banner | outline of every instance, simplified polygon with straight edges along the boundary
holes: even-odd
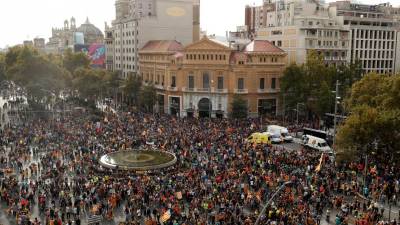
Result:
[[[99,68],[104,68],[105,64],[105,45],[103,44],[95,44],[89,45],[79,44],[75,44],[74,49],[75,52],[82,52],[86,54],[90,60],[91,64],[92,67]]]

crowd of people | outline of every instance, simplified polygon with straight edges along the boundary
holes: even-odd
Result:
[[[102,218],[101,224],[115,221],[130,224],[254,224],[266,203],[280,187],[282,188],[261,217],[261,224],[320,224],[322,219],[337,224],[374,224],[383,219],[383,213],[375,203],[385,201],[384,191],[379,195],[379,190],[393,189],[393,193],[399,193],[399,180],[398,165],[385,165],[368,172],[365,188],[360,183],[358,175],[364,172],[364,164],[357,162],[344,164],[337,168],[327,155],[304,148],[293,150],[278,146],[247,144],[246,139],[251,133],[262,130],[260,120],[202,119],[184,119],[161,115],[134,113],[106,113],[99,119],[93,119],[91,115],[79,112],[73,112],[56,120],[27,120],[16,128],[10,127],[0,132],[0,166],[3,172],[0,187],[1,200],[5,205],[9,219],[21,224],[72,225],[86,224],[89,216],[96,215]],[[121,150],[145,149],[150,147],[175,153],[178,162],[172,167],[162,170],[139,173],[107,169],[100,166],[98,161],[102,155]],[[361,189],[364,196],[357,196]],[[336,218],[329,218],[333,212]],[[147,145],[151,140],[152,146]]]

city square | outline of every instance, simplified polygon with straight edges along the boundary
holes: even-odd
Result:
[[[11,18],[14,23],[4,24],[5,34],[0,36],[0,225],[237,225],[396,225],[400,224],[400,9],[396,2],[313,0],[247,0],[239,1],[217,0],[88,0],[80,2],[80,9],[64,0],[54,0],[54,4],[46,4],[43,0],[29,1],[22,10],[44,6],[42,13],[31,17],[31,21],[19,19],[13,14],[20,6],[16,1],[4,0],[5,11],[0,16],[0,21]],[[32,12],[23,11],[24,19]],[[88,10],[95,4],[97,10]]]

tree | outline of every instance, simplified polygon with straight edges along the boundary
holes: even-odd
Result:
[[[349,63],[351,64],[343,64],[339,66],[335,77],[335,80],[339,80],[340,85],[339,88],[339,92],[340,92],[342,96],[346,96],[355,82],[360,80],[362,77],[362,72],[363,72],[362,68],[361,61],[357,60],[354,62]]]
[[[298,103],[305,103],[307,110],[321,118],[326,112],[330,112],[332,107],[330,104],[332,104],[330,90],[333,83],[333,77],[335,73],[335,67],[325,65],[322,55],[317,54],[315,51],[311,51],[307,56],[307,61],[304,65],[300,66],[293,64],[286,68],[284,72],[284,75],[281,79],[281,88],[285,98],[285,108],[288,107],[294,109]]]
[[[308,95],[308,91],[306,85],[306,81],[304,80],[305,76],[305,72],[304,67],[292,64],[286,68],[280,82],[282,92],[285,96],[285,105],[291,108],[295,108],[297,103],[306,102],[307,97]]]
[[[153,107],[155,106],[156,100],[156,90],[154,86],[150,85],[143,87],[140,93],[140,96],[141,104],[143,108],[146,112],[153,112]]]
[[[335,88],[336,79],[341,84],[339,92],[342,96],[344,96],[353,83],[361,78],[361,66],[359,62],[352,63],[348,65],[342,65],[337,68],[334,64],[331,65],[324,63],[323,55],[311,50],[308,54],[306,63],[301,66],[293,64],[286,68],[283,76],[281,79],[281,87],[286,109],[287,107],[294,109],[298,103],[304,103],[309,113],[320,118],[327,112],[333,112],[334,108],[334,96],[331,91],[336,89]]]
[[[369,74],[363,77],[363,79],[355,83],[350,91],[350,95],[346,100],[346,107],[350,114],[345,123],[338,128],[338,132],[336,137],[337,151],[348,156],[357,157],[374,152],[379,160],[389,162],[395,160],[400,160],[397,154],[400,147],[399,138],[400,140],[400,100],[398,91],[400,86],[400,77],[396,76],[391,77],[386,75]]]
[[[57,96],[65,86],[68,75],[65,70],[46,58],[35,50],[29,47],[17,47],[10,48],[5,57],[5,65],[7,78],[13,81],[18,85],[26,89],[28,96],[28,101],[38,103],[45,97],[52,93]]]
[[[0,53],[0,83],[6,79],[6,68],[5,55]]]
[[[139,96],[142,85],[142,81],[141,81],[140,77],[131,74],[126,80],[125,83],[123,91],[127,97],[128,101],[128,105],[132,105],[132,104],[137,106],[138,102],[138,96]]]
[[[87,56],[87,55],[82,52],[77,53],[73,53],[71,49],[67,49],[64,54],[62,59],[62,63],[63,67],[71,73],[74,73],[75,70],[79,68],[88,68],[90,64],[90,60]]]
[[[104,88],[104,84],[103,79],[104,73],[100,71],[92,69],[86,68],[79,68],[75,71],[74,76],[74,78],[72,82],[74,89],[78,91],[80,95],[81,98],[87,99],[93,102],[103,89]]]
[[[248,114],[248,109],[246,100],[244,98],[243,99],[241,95],[236,94],[233,96],[233,100],[231,104],[232,109],[231,116],[233,118],[247,118]]]

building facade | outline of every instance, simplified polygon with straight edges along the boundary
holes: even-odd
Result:
[[[337,65],[359,61],[365,73],[369,72],[386,73],[396,73],[400,71],[400,39],[399,35],[400,9],[393,7],[388,3],[376,5],[355,4],[348,1],[339,1],[328,4],[321,0],[265,0],[263,4],[263,21],[259,27],[255,26],[256,39],[268,40],[284,50],[288,53],[287,64],[295,63],[300,64],[305,63],[309,51],[313,50],[323,55],[326,64],[333,64]],[[248,19],[246,16],[246,24]]]
[[[258,29],[256,39],[264,40],[268,40],[288,53],[287,64],[297,63],[302,64],[306,62],[307,54],[311,51],[316,51],[324,56],[325,63],[339,65],[350,61],[349,47],[350,43],[350,33],[348,29],[339,24],[333,19],[329,17],[329,12],[328,8],[318,1],[308,0],[278,0],[273,3],[265,3],[266,17],[266,26],[262,27]]]
[[[150,40],[158,40],[163,39],[176,40],[184,44],[188,44],[199,39],[200,29],[200,0],[117,0],[115,5],[116,7],[116,17],[111,26],[106,26],[106,47],[107,69],[115,71],[120,71],[123,78],[125,78],[131,73],[137,73],[139,69],[138,51]]]
[[[373,5],[368,5],[356,4],[346,1],[338,1],[330,4],[329,11],[331,16],[339,24],[347,28],[350,32],[350,44],[349,46],[350,60],[354,62],[359,59],[364,72],[391,73],[400,72],[400,59],[399,50],[400,46],[398,13],[400,9],[391,7],[389,4]]]
[[[67,49],[72,49],[73,51],[75,45],[87,45],[98,44],[103,43],[104,38],[103,34],[100,29],[99,29],[89,22],[88,17],[85,22],[79,27],[76,26],[76,21],[73,16],[69,21],[65,19],[63,28],[52,28],[52,35],[47,43],[45,48],[47,53],[61,54]]]
[[[34,38],[33,41],[33,46],[41,52],[44,52],[45,50],[45,39],[43,38]]]
[[[200,41],[184,46],[175,41],[150,41],[139,51],[140,61],[140,75],[145,85],[155,85],[158,96],[157,111],[184,117],[209,117],[228,117],[231,107],[231,103],[235,94],[241,95],[248,102],[249,116],[254,117],[259,115],[274,116],[279,113],[279,94],[280,90],[279,81],[284,69],[286,53],[282,50],[267,41],[254,41],[247,44],[244,48],[237,51],[222,43],[204,37]]]

